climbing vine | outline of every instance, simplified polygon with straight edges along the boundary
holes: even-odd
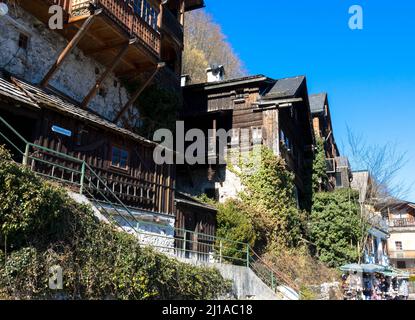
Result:
[[[316,139],[316,147],[315,154],[313,162],[312,175],[312,187],[313,193],[320,192],[324,190],[324,186],[328,183],[327,168],[326,159],[324,145],[324,140],[318,136]]]
[[[285,162],[282,158],[275,156],[271,150],[265,146],[260,149],[261,155],[261,160],[258,164],[256,161],[248,162],[245,169],[241,172],[240,176],[245,189],[240,196],[243,202],[252,209],[254,215],[252,218],[255,222],[257,229],[261,230],[262,239],[269,248],[274,247],[296,247],[299,243],[304,229],[305,219],[305,214],[298,208],[295,194],[294,175],[287,170]]]

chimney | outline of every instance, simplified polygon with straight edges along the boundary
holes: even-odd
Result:
[[[184,75],[181,75],[181,87],[185,87],[187,85],[191,83],[191,79],[190,75],[186,74],[182,74]]]
[[[225,70],[223,65],[220,65],[216,66],[211,66],[211,67],[206,69],[207,78],[207,82],[209,83],[212,82],[216,82],[223,81],[224,79],[225,74]]]

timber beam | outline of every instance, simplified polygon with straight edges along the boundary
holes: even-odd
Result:
[[[154,71],[144,84],[137,89],[133,94],[130,99],[121,110],[117,115],[113,121],[115,123],[117,123],[128,109],[131,107],[148,85],[149,85],[156,75],[161,68],[165,67],[166,64],[163,62],[159,62],[161,63],[158,63],[156,68]]]
[[[97,81],[94,86],[89,92],[82,102],[81,105],[82,108],[87,108],[87,107],[89,103],[95,96],[97,92],[101,86],[103,82],[107,79],[111,72],[115,69],[129,49],[130,45],[134,44],[137,40],[138,39],[134,38],[127,43],[123,46],[114,59],[107,68]]]
[[[58,70],[60,68],[64,61],[85,35],[91,26],[95,19],[103,10],[97,10],[94,14],[87,18],[81,27],[72,39],[62,51],[57,59],[43,79],[40,84],[42,88],[48,87],[47,86],[53,76]]]

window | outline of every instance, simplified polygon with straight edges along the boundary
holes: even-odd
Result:
[[[22,33],[20,33],[19,36],[18,44],[19,48],[21,48],[25,50],[28,48],[29,37],[26,35]]]
[[[134,9],[134,13],[139,16],[141,16],[141,10],[142,4],[142,0],[135,0],[134,3],[133,7]]]
[[[280,138],[282,142],[285,146],[288,152],[292,151],[292,147],[291,142],[287,135],[285,134],[283,130],[281,130],[280,133]]]
[[[152,7],[148,0],[139,0],[139,5],[137,2],[136,6],[140,5],[140,10],[136,9],[135,12],[143,18],[146,23],[150,25],[153,29],[157,30],[157,25],[159,13],[156,9]],[[143,8],[141,11],[141,2],[143,2],[142,8]]]
[[[395,245],[397,251],[402,251],[403,249],[402,243],[401,241],[397,241],[396,240]]]
[[[253,145],[257,145],[262,144],[262,127],[253,127],[252,130],[252,141]]]
[[[342,174],[341,172],[336,172],[335,175],[336,183],[336,187],[343,187],[343,183]]]
[[[397,268],[400,269],[406,269],[406,262],[404,261],[397,261]]]
[[[128,151],[125,150],[115,146],[113,147],[112,148],[112,157],[111,164],[114,168],[115,167],[122,169],[127,169],[128,165],[128,161],[129,155]]]

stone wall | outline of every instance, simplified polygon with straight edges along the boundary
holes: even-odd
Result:
[[[207,179],[209,174],[206,166],[205,168],[196,170],[192,169],[188,177],[178,176],[177,189],[192,196],[199,196],[205,193],[207,189],[218,189],[219,202],[223,203],[227,200],[233,198],[237,198],[239,193],[244,188],[239,177],[233,172],[228,169],[224,168],[219,169],[215,174],[212,180]]]
[[[18,7],[12,6],[8,15],[0,18],[0,67],[13,74],[35,84],[40,82],[68,42],[55,31],[50,30],[46,25]],[[82,101],[94,85],[99,76],[105,71],[105,67],[90,57],[86,56],[76,47],[65,61],[60,69],[51,80],[49,84],[78,102]],[[111,120],[128,100],[128,92],[114,75],[110,75],[103,84],[101,94],[97,94],[90,104],[90,109],[104,117]],[[27,49],[19,48],[19,34],[25,34],[29,39]]]
[[[315,300],[341,300],[342,298],[341,286],[339,282],[334,282],[330,283],[324,283],[318,286],[312,286],[310,287],[311,291],[315,294]]]
[[[120,215],[113,217],[123,229],[127,232],[137,236],[141,244],[150,246],[154,248],[158,251],[170,255],[175,255],[175,232],[174,228],[175,224],[175,217],[168,217],[165,215],[160,215],[156,213],[140,212],[133,210],[132,212],[136,219],[134,219],[126,214],[121,217]],[[159,223],[152,222],[157,219]],[[123,212],[123,209],[118,211]]]

